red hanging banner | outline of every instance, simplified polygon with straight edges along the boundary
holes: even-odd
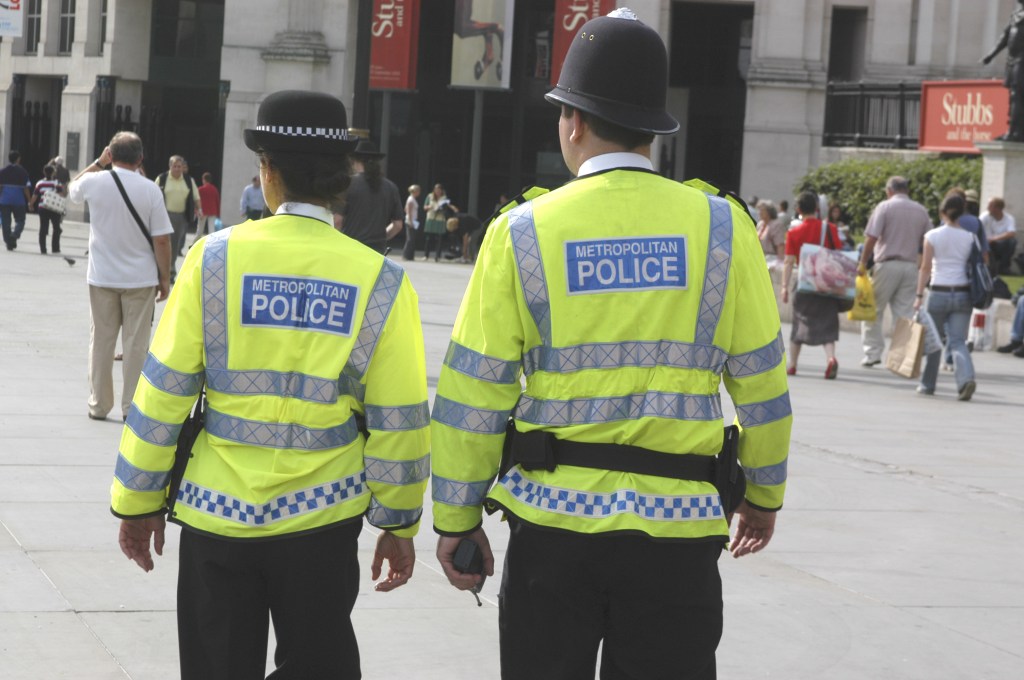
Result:
[[[552,86],[556,85],[568,49],[578,30],[588,20],[607,14],[616,8],[616,0],[555,0],[553,48],[550,75],[550,82]]]
[[[369,88],[377,90],[414,90],[416,83],[420,5],[420,0],[374,0],[373,8]]]

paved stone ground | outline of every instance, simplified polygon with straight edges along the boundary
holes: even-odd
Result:
[[[1024,469],[1019,434],[1024,396],[1024,361],[992,353],[975,354],[979,388],[971,403],[957,403],[951,376],[943,373],[936,397],[916,396],[913,384],[882,369],[861,369],[858,337],[845,333],[839,343],[840,379],[823,381],[824,357],[818,348],[808,348],[791,388],[795,416],[788,495],[775,540],[766,552],[737,561],[723,556],[726,630],[719,652],[720,677],[855,680],[1013,679],[1024,677]],[[167,680],[177,677],[174,603],[177,528],[155,570],[147,575],[122,557],[116,545],[117,521],[108,513],[108,493],[121,422],[86,419],[86,364],[89,329],[84,225],[67,224],[63,251],[78,263],[34,253],[36,218],[29,216],[29,229],[18,252],[0,252],[0,679],[17,680],[61,678]],[[365,676],[457,680],[497,677],[497,576],[485,585],[483,607],[446,585],[433,556],[434,536],[428,527],[417,539],[420,560],[412,583],[391,594],[374,593],[367,573],[373,537],[368,529],[361,539],[364,579],[354,615],[360,638]],[[419,293],[426,339],[428,373],[432,390],[470,267],[417,261],[406,268]],[[495,547],[505,547],[505,530],[492,520],[488,526]]]

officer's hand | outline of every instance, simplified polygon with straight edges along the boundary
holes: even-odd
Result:
[[[154,562],[150,550],[150,538],[153,537],[153,545],[157,555],[162,555],[164,544],[165,519],[163,515],[139,519],[125,519],[121,521],[119,536],[119,544],[123,554],[134,562],[146,572],[151,571],[154,567]]]
[[[387,592],[395,589],[405,584],[411,578],[415,563],[415,550],[412,538],[400,538],[387,531],[383,531],[378,537],[376,547],[371,566],[371,578],[375,581],[381,576],[383,560],[388,560],[388,573],[386,579],[376,584],[375,589],[380,592]]]
[[[473,588],[482,580],[482,576],[478,574],[469,574],[457,571],[453,563],[454,557],[458,544],[465,538],[472,539],[479,546],[483,559],[483,573],[487,576],[493,576],[494,559],[487,536],[482,527],[467,536],[457,536],[453,537],[443,536],[439,538],[437,548],[436,555],[449,582],[456,588],[460,590],[468,590]]]
[[[737,509],[736,514],[739,518],[735,535],[732,540],[730,549],[734,558],[738,558],[747,554],[758,552],[767,546],[773,536],[776,517],[777,513],[758,510],[750,506],[744,500]]]

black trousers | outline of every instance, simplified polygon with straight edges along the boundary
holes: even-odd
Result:
[[[598,648],[602,642],[600,679],[607,680],[632,679],[712,680],[716,677],[715,652],[722,634],[722,596],[717,561],[722,551],[722,542],[659,542],[640,535],[588,535],[542,529],[510,518],[511,529],[499,599],[499,614],[502,680],[594,680]]]
[[[362,525],[358,520],[319,532],[289,538],[261,541],[234,541],[208,536],[185,528],[181,533],[178,590],[178,637],[182,680],[263,680],[265,674],[269,617],[273,619],[277,645],[274,656],[276,669],[269,677],[275,680],[340,679],[361,679],[358,648],[350,617],[358,591],[357,539]]]
[[[61,225],[62,217],[60,213],[50,211],[39,207],[37,211],[40,223],[39,232],[39,240],[40,252],[44,254],[47,253],[46,242],[51,223],[53,228],[52,243],[52,253],[60,253],[60,237],[62,233]]]

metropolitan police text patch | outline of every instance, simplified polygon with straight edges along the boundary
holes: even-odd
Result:
[[[242,326],[275,327],[317,331],[347,336],[351,334],[359,289],[355,286],[333,281],[309,278],[253,274],[243,276],[242,295]]]
[[[682,236],[652,236],[576,241],[565,242],[566,268],[569,294],[597,293],[619,291],[666,289],[687,289],[686,238]]]

